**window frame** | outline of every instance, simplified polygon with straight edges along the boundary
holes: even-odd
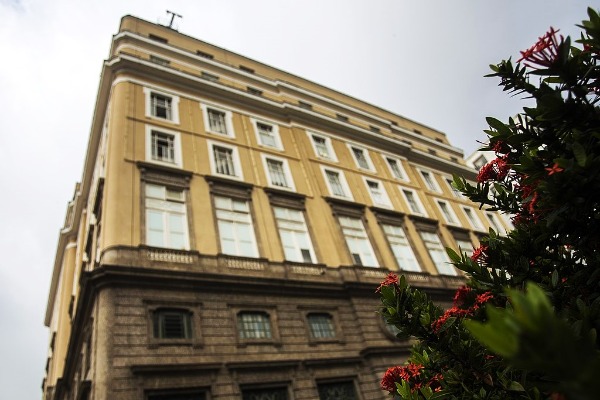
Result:
[[[440,234],[437,230],[423,229],[419,228],[418,231],[420,237],[427,251],[427,253],[434,267],[439,275],[458,276],[458,272],[453,266],[450,259],[446,253],[444,243]],[[442,254],[444,259],[440,265],[438,263],[432,253],[433,250],[435,250],[437,254]],[[424,235],[425,234],[433,235],[437,240],[435,243],[425,238]],[[432,243],[439,246],[439,248],[435,248],[428,246],[428,243]]]
[[[252,212],[251,200],[248,198],[241,198],[225,194],[213,193],[212,200],[216,226],[216,230],[218,237],[219,249],[220,253],[228,256],[254,258],[259,258],[260,254],[257,237],[254,224],[254,216]],[[236,249],[235,254],[224,252],[222,230],[219,225],[220,221],[233,222],[235,227],[235,222],[239,222],[242,223],[244,221],[233,221],[230,219],[219,218],[218,212],[219,210],[230,213],[236,213],[235,207],[233,204],[234,201],[242,202],[246,203],[247,212],[244,212],[249,223],[248,223],[252,241],[251,246],[253,254],[249,255],[240,253],[239,240],[240,235],[238,230],[235,230],[234,244]],[[218,208],[217,205],[218,198],[229,199],[232,203],[231,209]],[[241,211],[237,211],[237,213],[241,213]]]
[[[485,211],[484,213],[489,224],[491,228],[492,228],[499,234],[504,234],[506,233],[506,229],[500,221],[497,214],[494,213],[490,211]]]
[[[276,306],[269,306],[254,304],[228,304],[231,311],[232,322],[235,332],[236,343],[240,347],[244,347],[250,345],[277,345],[281,344],[277,311]],[[267,316],[269,321],[271,336],[270,338],[245,338],[240,335],[239,324],[239,320],[238,316],[243,313],[254,314],[262,314]]]
[[[463,200],[465,199],[464,195],[457,189],[455,189],[452,185],[453,179],[449,177],[443,177],[451,193],[454,197],[458,199]]]
[[[261,153],[261,157],[263,164],[265,174],[267,181],[269,187],[282,190],[286,190],[295,192],[296,190],[295,184],[293,178],[287,159]],[[283,176],[286,182],[287,186],[283,186],[275,184],[269,167],[269,161],[273,161],[281,163]]]
[[[328,190],[331,197],[346,200],[353,201],[354,199],[353,195],[348,184],[343,171],[338,169],[328,167],[321,165],[320,167]],[[327,172],[336,173],[340,181],[340,185],[344,193],[344,195],[335,194],[328,177]]]
[[[460,221],[457,216],[452,207],[451,203],[445,200],[440,199],[436,198],[435,202],[439,210],[442,217],[446,224],[456,226],[461,226]],[[446,207],[446,212],[444,211],[444,207]]]
[[[380,220],[379,222],[383,233],[397,265],[399,271],[415,272],[419,273],[423,271],[417,252],[414,249],[412,241],[410,237],[406,232],[406,230],[403,224],[385,220],[386,221]],[[406,268],[399,260],[394,250],[394,245],[403,246],[407,248],[410,253],[408,258],[412,258],[414,261],[415,268]],[[400,229],[403,235],[404,242],[401,240],[397,240],[393,241],[390,236],[401,238],[400,235],[391,233],[386,231],[386,226],[398,229]],[[409,262],[407,265],[412,263]]]
[[[211,170],[212,175],[234,180],[243,181],[243,172],[239,156],[238,147],[221,142],[207,140],[208,147],[209,151],[209,159]],[[231,150],[232,162],[234,171],[237,175],[231,175],[219,173],[217,169],[217,165],[215,157],[215,146],[226,149]]]
[[[198,348],[202,347],[203,344],[201,332],[201,325],[199,309],[202,303],[194,302],[187,302],[173,301],[169,299],[152,298],[150,299],[142,299],[146,309],[147,321],[147,329],[148,347],[153,348],[161,346],[192,346]],[[163,338],[154,336],[155,322],[154,316],[156,312],[162,310],[177,310],[188,315],[189,323],[190,336],[186,338]]]
[[[384,185],[382,181],[375,179],[369,178],[362,176],[363,180],[365,184],[366,189],[370,196],[372,202],[374,206],[378,206],[386,208],[392,208],[392,204]],[[378,202],[369,183],[375,183],[378,187],[379,192],[382,197],[382,202]]]
[[[275,210],[276,208],[298,212],[302,215],[302,220],[304,231],[288,229],[289,231],[296,232],[303,232],[306,236],[309,247],[308,250],[312,260],[309,264],[318,264],[318,259],[314,247],[312,237],[310,233],[309,227],[306,221],[306,214],[304,209],[301,209],[283,206],[278,204],[271,204],[274,219],[283,252],[284,260],[292,262],[308,263],[304,260],[300,261],[288,259],[285,249],[284,240],[281,233],[282,229],[280,225],[279,219]],[[303,248],[299,246],[294,234],[294,249],[302,258],[302,252]],[[291,245],[286,247],[292,247]]]
[[[317,390],[318,396],[317,400],[324,400],[321,398],[322,390],[322,386],[327,385],[346,384],[352,387],[354,397],[355,398],[351,400],[359,400],[363,397],[360,396],[358,388],[356,384],[355,379],[349,377],[345,379],[343,378],[337,378],[334,380],[320,380],[316,381],[316,386],[315,384]]]
[[[314,153],[317,158],[333,162],[338,162],[337,156],[333,147],[332,141],[330,137],[325,135],[310,131],[306,131],[310,142],[313,148]],[[327,156],[323,156],[318,149],[314,138],[316,137],[324,140],[324,145],[327,150]]]
[[[363,217],[355,216],[357,215],[337,214],[337,219],[342,236],[352,263],[352,265],[360,267],[376,268],[380,268],[381,266],[366,225]],[[344,226],[341,220],[342,218],[353,219],[357,221],[361,224],[363,236],[353,236],[350,238],[364,238],[364,240],[368,246],[371,253],[371,257],[376,264],[372,265],[367,265],[362,259],[362,252],[357,253],[351,248],[348,238],[349,238],[344,231]],[[360,264],[356,262],[355,253],[360,257]]]
[[[336,318],[330,312],[324,311],[309,311],[305,313],[305,318],[308,335],[311,342],[327,342],[338,341],[339,337],[337,323]],[[311,321],[311,317],[324,317],[328,317],[329,326],[328,331],[332,334],[329,336],[316,336],[313,322],[316,321]]]
[[[179,96],[169,92],[148,87],[143,87],[143,91],[145,98],[145,117],[161,121],[167,121],[174,124],[180,124],[179,113],[179,106],[180,98]],[[154,114],[154,110],[152,106],[152,95],[156,95],[168,98],[171,100],[170,108],[171,118],[163,118]]]
[[[170,400],[171,396],[178,396],[175,398],[180,398],[179,396],[184,396],[186,395],[191,396],[190,399],[195,399],[199,396],[201,396],[202,400],[209,400],[208,390],[199,390],[195,388],[191,389],[182,389],[176,388],[178,389],[154,390],[145,393],[144,398],[146,400]]]
[[[401,186],[399,186],[400,191],[407,206],[407,208],[410,212],[410,214],[414,215],[427,217],[428,216],[424,206],[417,191]],[[413,199],[416,206],[419,210],[414,210],[408,197],[406,192],[411,193]]]
[[[279,129],[279,125],[275,123],[255,118],[250,118],[253,126],[257,141],[258,145],[261,146],[282,151],[284,150],[281,140]],[[272,133],[274,141],[274,145],[267,144],[262,141],[262,137],[260,133],[259,124],[270,126],[272,129]]]
[[[181,136],[179,132],[157,127],[150,125],[145,125],[146,135],[145,145],[146,155],[146,161],[151,163],[170,167],[181,168],[183,167],[182,163],[181,144]],[[153,134],[155,133],[162,134],[173,138],[174,159],[173,162],[159,160],[154,158],[153,153]]]
[[[352,157],[354,161],[357,168],[364,171],[375,172],[375,168],[370,157],[368,149],[364,148],[364,147],[353,144],[347,144]],[[366,167],[361,165],[359,159],[354,151],[360,152],[364,158],[364,162],[366,163]]]
[[[240,387],[241,400],[248,399],[247,392],[268,391],[273,391],[277,390],[278,391],[285,392],[285,400],[291,400],[289,384],[285,383],[279,384],[273,384],[256,386],[256,385],[249,386],[245,386]]]
[[[419,168],[418,169],[418,170],[425,185],[424,187],[428,190],[433,192],[442,193],[442,191],[438,183],[434,173],[432,171]]]
[[[461,204],[461,208],[469,225],[472,229],[476,231],[485,232],[485,228],[481,220],[477,215],[473,207],[462,205]],[[471,215],[471,217],[468,216]]]
[[[394,179],[405,182],[409,182],[408,174],[407,174],[405,169],[400,159],[395,157],[390,156],[385,154],[382,154],[385,162],[391,175]],[[395,172],[390,161],[394,162],[398,168],[399,171],[402,176],[398,177]]]
[[[221,107],[210,104],[201,103],[200,105],[202,112],[204,124],[204,130],[208,133],[216,135],[222,137],[235,138],[235,134],[233,126],[233,122],[232,111]],[[213,110],[219,112],[224,113],[224,122],[226,133],[219,132],[211,129],[210,122],[209,114],[209,110]]]
[[[191,246],[191,235],[190,226],[189,207],[188,192],[187,188],[167,185],[163,183],[159,183],[151,181],[145,181],[142,186],[143,194],[142,198],[143,202],[144,227],[143,230],[144,233],[143,242],[146,246],[175,250],[190,250]],[[150,229],[148,213],[149,209],[148,202],[149,199],[154,199],[165,202],[183,203],[183,212],[179,213],[183,215],[184,221],[183,225],[184,233],[184,247],[180,248],[161,246],[149,243],[149,229]],[[163,188],[166,196],[162,199],[154,197],[148,197],[148,185]],[[180,201],[174,200],[169,200],[168,195],[168,190],[177,191],[181,191],[183,199]],[[172,210],[168,207],[161,209],[157,207],[150,207],[150,210],[154,209],[163,212],[162,217],[169,216]],[[162,235],[168,235],[168,231],[164,231]],[[163,240],[169,237],[167,236],[163,236]]]
[[[160,341],[170,341],[174,340],[191,341],[194,335],[193,328],[193,322],[192,320],[193,314],[189,309],[169,307],[157,307],[152,312],[153,334],[153,338]],[[169,314],[178,315],[181,319],[182,331],[183,335],[175,337],[175,336],[166,336],[166,326],[165,317]]]

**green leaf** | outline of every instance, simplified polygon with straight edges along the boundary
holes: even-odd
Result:
[[[572,150],[577,162],[580,167],[584,167],[586,163],[587,159],[585,148],[578,142],[574,142],[572,145]]]
[[[452,262],[456,263],[460,263],[461,261],[461,257],[452,249],[448,247],[447,246],[446,251],[447,253]]]
[[[509,385],[508,390],[513,391],[524,392],[525,390],[524,388],[520,383],[515,381],[511,381]]]
[[[552,287],[556,288],[555,287],[557,286],[559,277],[558,271],[555,269],[552,274]]]

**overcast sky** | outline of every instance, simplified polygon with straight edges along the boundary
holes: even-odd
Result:
[[[204,0],[200,1],[110,0],[0,0],[0,182],[4,196],[0,198],[0,399],[38,399],[47,355],[48,333],[43,322],[59,230],[76,182],[80,180],[102,61],[107,58],[112,34],[116,34],[122,15],[131,14],[153,22],[167,23],[166,8],[184,16],[175,21],[179,31],[337,90],[447,133],[451,143],[470,154],[484,138],[485,115],[505,120],[524,104],[503,94],[494,79],[482,77],[489,72],[488,65],[510,56],[516,58],[551,26],[578,37],[576,24],[586,17],[588,3],[577,0],[506,0],[493,2],[481,0],[337,0]]]

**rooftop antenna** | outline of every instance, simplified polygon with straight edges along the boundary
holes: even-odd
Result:
[[[175,17],[182,18],[183,18],[182,15],[181,15],[169,10],[166,10],[167,14],[170,14],[171,18],[169,23],[168,28],[173,29],[173,24]]]

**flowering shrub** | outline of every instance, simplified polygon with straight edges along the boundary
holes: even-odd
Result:
[[[471,255],[447,250],[455,266],[467,274],[467,284],[456,291],[452,307],[444,311],[433,303],[424,292],[408,286],[404,276],[389,275],[377,290],[381,297],[381,312],[387,322],[396,326],[400,337],[415,337],[420,340],[413,348],[407,365],[389,368],[381,383],[383,389],[403,399],[600,399],[600,278],[600,17],[596,11],[588,9],[589,20],[582,22],[581,48],[571,45],[571,39],[562,37],[552,28],[531,47],[523,52],[514,66],[510,59],[492,67],[492,77],[499,77],[504,91],[532,98],[537,104],[504,123],[494,118],[487,118],[489,143],[481,149],[494,151],[497,157],[480,169],[476,185],[468,184],[464,178],[455,177],[454,186],[486,209],[511,215],[516,229],[503,236],[491,230]]]

